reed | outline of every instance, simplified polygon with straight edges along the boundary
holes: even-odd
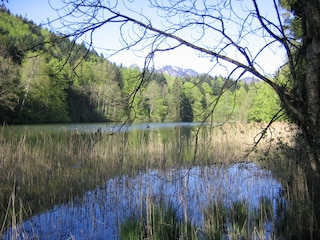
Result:
[[[275,222],[275,220],[272,211],[273,207],[271,202],[266,199],[261,199],[258,208],[250,208],[245,201],[235,202],[228,206],[224,203],[218,202],[211,203],[205,211],[203,232],[206,240],[207,239],[276,239],[274,232],[268,232],[267,226]]]
[[[265,144],[256,149],[256,159],[262,167],[272,171],[274,177],[282,184],[283,188],[280,194],[282,198],[278,199],[277,208],[275,223],[275,231],[278,238],[289,239],[313,239],[319,230],[315,225],[316,213],[311,200],[313,194],[309,189],[307,182],[308,172],[308,168],[303,162],[308,157],[301,144],[299,138],[299,133],[295,125],[289,124],[284,124],[276,123],[270,131],[266,134]]]
[[[309,187],[307,183],[307,176],[308,172],[301,163],[300,159],[306,157],[304,152],[297,148],[294,141],[290,143],[281,141],[277,141],[271,149],[263,154],[263,158],[260,164],[273,172],[274,177],[283,185],[283,191],[280,193],[286,201],[278,203],[278,209],[276,227],[276,231],[279,237],[283,237],[289,239],[312,239],[313,232],[319,230],[313,228],[314,224],[315,214],[312,204],[312,194],[309,190]]]
[[[192,128],[176,128],[169,131],[161,130],[135,131],[115,134],[71,131],[47,132],[15,131],[9,130],[4,127],[0,130],[0,180],[2,184],[0,194],[0,220],[2,228],[0,234],[8,228],[37,213],[50,208],[54,205],[69,201],[76,197],[80,198],[84,192],[103,184],[109,178],[122,174],[133,175],[149,169],[160,169],[177,168],[184,166],[222,164],[229,164],[239,161],[257,160],[257,156],[247,154],[253,147],[259,131],[263,131],[264,126],[260,124],[250,124],[232,123],[219,126],[204,126],[200,129]],[[275,133],[270,133],[259,146],[262,149],[267,149],[276,141],[272,140]],[[282,126],[278,125],[274,131],[279,133]],[[19,212],[19,219],[15,219],[17,212]],[[14,191],[14,198],[11,197]]]
[[[145,210],[144,214],[138,217],[131,216],[124,221],[121,225],[120,230],[120,240],[129,240],[152,239],[156,240],[169,239],[196,239],[196,233],[195,229],[190,222],[184,222],[180,217],[177,210],[172,204],[167,205],[163,203],[157,203],[153,202],[148,204]]]
[[[220,202],[212,202],[204,211],[203,226],[197,226],[189,222],[183,221],[181,215],[178,214],[178,209],[171,205],[151,203],[146,206],[146,212],[140,216],[133,214],[123,221],[120,227],[120,240],[135,239],[203,239],[211,240],[218,239],[276,239],[275,232],[271,231],[267,227],[276,222],[272,211],[273,207],[271,201],[265,199],[261,199],[258,208],[250,208],[245,201],[235,202],[228,206],[224,203]]]

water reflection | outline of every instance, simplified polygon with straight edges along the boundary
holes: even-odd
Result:
[[[100,131],[109,133],[122,132],[134,130],[150,130],[167,128],[184,127],[193,127],[203,125],[207,125],[207,123],[195,122],[174,122],[172,123],[152,123],[130,124],[123,124],[101,123],[72,123],[50,124],[46,124],[24,125],[6,126],[7,129],[21,130],[25,130],[37,132],[45,131],[46,132],[69,131],[73,131],[86,132],[84,131],[95,132]]]
[[[135,176],[121,176],[108,180],[105,185],[99,187],[93,191],[86,192],[81,199],[75,199],[67,204],[55,207],[26,221],[18,229],[21,238],[54,239],[66,239],[70,238],[81,239],[118,239],[119,226],[126,218],[133,214],[139,214],[150,199],[161,198],[162,201],[173,203],[181,215],[188,214],[188,218],[194,225],[202,226],[203,212],[211,202],[221,201],[228,205],[237,201],[246,200],[248,205],[253,208],[258,207],[259,201],[262,197],[269,198],[273,204],[274,212],[281,188],[281,184],[272,178],[271,172],[263,170],[253,163],[238,163],[227,168],[211,167],[196,167],[180,169],[172,169],[166,172],[159,170],[150,170],[145,173],[141,173]],[[10,231],[5,234],[4,239],[10,239]]]

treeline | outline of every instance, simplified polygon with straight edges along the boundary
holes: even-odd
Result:
[[[279,100],[273,91],[262,82],[248,83],[226,79],[218,75],[214,77],[206,74],[195,77],[176,78],[156,72],[143,72],[137,67],[133,66],[128,68],[116,65],[108,61],[93,50],[88,51],[85,44],[77,44],[45,29],[24,18],[13,16],[6,10],[2,9],[0,13],[0,122],[13,124],[26,123],[73,122],[122,121],[127,118],[142,122],[152,122],[201,121],[215,109],[212,116],[214,121],[223,121],[227,119],[239,121],[268,121],[279,108]]]

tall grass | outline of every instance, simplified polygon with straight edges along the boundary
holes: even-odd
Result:
[[[279,236],[289,239],[311,239],[314,234],[314,231],[319,232],[318,228],[314,228],[315,213],[312,204],[312,192],[309,191],[309,187],[307,183],[307,177],[308,171],[306,171],[306,166],[302,163],[307,156],[305,154],[295,143],[294,139],[290,142],[286,142],[281,139],[277,139],[277,141],[274,141],[271,148],[267,150],[264,150],[260,156],[264,156],[260,160],[260,164],[266,168],[270,169],[273,173],[274,177],[282,184],[283,190],[281,193],[287,202],[279,204],[279,218],[276,226]]]
[[[176,128],[169,131],[161,130],[135,131],[115,134],[71,131],[47,132],[35,132],[24,130],[19,132],[7,129],[3,126],[0,132],[0,180],[1,184],[0,199],[0,213],[1,233],[10,226],[14,227],[24,219],[49,208],[56,204],[63,203],[71,200],[75,197],[81,197],[84,192],[104,183],[108,179],[116,175],[123,174],[134,175],[141,171],[145,171],[152,168],[163,169],[194,165],[229,164],[239,161],[255,160],[258,156],[246,154],[254,147],[255,140],[260,136],[256,134],[263,131],[264,126],[260,124],[246,124],[236,123],[213,127],[205,126],[199,130],[194,128]],[[279,125],[268,133],[259,145],[260,149],[268,149],[273,141],[273,134],[278,133],[283,126]]]
[[[144,212],[141,216],[132,216],[125,220],[122,224],[120,228],[120,236],[119,236],[121,240],[129,240],[152,239],[156,240],[171,239],[196,239],[196,233],[195,229],[190,222],[185,222],[179,217],[178,212],[171,204],[167,205],[164,203],[153,203],[155,202],[148,204]]]
[[[268,225],[275,223],[275,218],[271,201],[267,199],[261,199],[258,209],[250,208],[245,201],[235,202],[228,206],[224,203],[220,202],[213,202],[205,209],[204,213],[203,226],[198,226],[194,225],[190,222],[186,222],[179,216],[178,211],[173,205],[166,205],[162,203],[158,204],[153,202],[147,206],[146,212],[141,216],[132,215],[125,220],[120,227],[120,239],[124,240],[157,239],[161,240],[168,239],[205,239],[210,240],[219,239],[276,239],[276,234]]]
[[[276,233],[266,227],[275,222],[273,211],[273,207],[271,201],[267,199],[261,199],[258,208],[250,208],[245,201],[237,202],[232,203],[229,207],[224,204],[226,203],[216,202],[208,206],[205,212],[205,218],[204,233],[205,239],[276,239],[275,234]]]

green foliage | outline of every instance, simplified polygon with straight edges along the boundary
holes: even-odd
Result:
[[[240,88],[235,91],[235,104],[234,115],[237,116],[235,119],[236,120],[243,122],[247,121],[248,117],[248,112],[252,105],[252,97],[250,96],[250,92],[246,90],[244,86],[241,86]]]
[[[22,69],[22,80],[25,87],[22,104],[20,107],[20,111],[21,117],[30,122],[48,122],[49,120],[53,122],[68,122],[69,120],[67,101],[67,96],[65,91],[67,84],[65,80],[61,62],[56,59],[51,59],[48,63],[44,56],[34,56],[36,57],[26,59]]]
[[[222,238],[225,231],[225,224],[227,220],[228,213],[228,209],[221,203],[214,203],[209,205],[209,207],[205,210],[204,215],[205,220],[204,225],[204,230],[207,236],[207,239],[220,239]]]
[[[182,121],[183,116],[180,116],[184,113],[181,111],[182,107],[183,92],[182,87],[183,89],[183,83],[181,79],[175,79],[169,93],[169,101],[168,105],[169,105],[167,120],[169,121],[176,122]]]
[[[243,201],[234,202],[229,207],[220,202],[215,202],[209,205],[209,207],[205,209],[204,216],[205,221],[204,228],[205,239],[223,239],[227,236],[231,239],[259,239],[265,235],[265,224],[274,220],[274,217],[272,209],[272,202],[268,199],[262,198],[259,202],[259,206],[256,208],[249,208],[247,202]]]
[[[120,239],[123,240],[153,239],[155,240],[176,239],[195,239],[195,227],[192,226],[191,223],[185,222],[181,220],[176,209],[171,205],[173,204],[167,206],[163,203],[157,204],[152,202],[147,208],[144,215],[138,218],[130,217],[123,222],[120,227]]]
[[[124,240],[138,240],[143,239],[144,231],[143,222],[136,218],[132,216],[125,220],[121,225],[120,230],[119,239]]]
[[[252,106],[249,111],[248,120],[251,121],[255,121],[259,122],[262,121],[266,122],[271,120],[274,115],[280,110],[280,102],[278,96],[273,90],[270,86],[263,82],[260,82],[251,87],[256,89],[256,93],[253,97],[253,102]]]
[[[151,81],[146,88],[145,92],[145,96],[148,106],[147,106],[149,110],[149,117],[150,121],[155,122],[162,122],[164,121],[168,111],[167,101],[166,100],[165,89],[163,89],[163,84],[156,81]]]
[[[19,92],[21,87],[19,81],[19,70],[18,65],[14,63],[10,57],[5,57],[6,52],[2,51],[0,46],[0,122],[11,120],[11,116],[13,112],[17,105],[19,98]],[[7,119],[4,117],[7,116]]]
[[[192,111],[193,115],[192,120],[195,121],[202,121],[204,116],[203,115],[204,111],[203,100],[204,102],[203,95],[198,86],[195,85],[191,82],[185,82],[183,87],[184,89],[185,102],[190,104]]]
[[[284,13],[283,16],[285,20],[285,27],[288,33],[294,37],[294,39],[301,39],[303,35],[303,30],[302,11],[301,12],[302,8],[300,1],[296,0],[280,0],[279,2],[280,4],[287,12]]]
[[[204,211],[203,226],[199,227],[202,231],[196,232],[197,228],[190,223],[181,220],[175,208],[170,203],[167,207],[164,203],[159,204],[151,203],[143,214],[143,216],[136,217],[133,215],[126,219],[120,226],[120,239],[128,239],[132,240],[139,239],[157,239],[161,240],[168,239],[223,239],[227,238],[234,239],[257,239],[265,236],[266,224],[274,220],[273,206],[271,200],[263,198],[259,200],[259,206],[256,208],[249,208],[248,203],[244,201],[235,202],[228,206],[221,202],[212,202]],[[271,231],[269,234],[273,234]]]
[[[216,119],[219,121],[224,121],[231,118],[231,116],[233,113],[235,105],[235,101],[234,96],[230,91],[226,91],[221,97],[217,96],[216,98],[219,98],[218,102],[217,107],[214,114]]]
[[[213,121],[223,121],[227,119],[237,121],[266,121],[271,118],[278,105],[278,101],[272,99],[271,91],[261,89],[255,92],[255,87],[218,76],[214,77],[204,74],[194,77],[175,78],[155,72],[142,72],[137,66],[133,65],[129,68],[119,67],[109,62],[92,50],[88,51],[84,43],[78,44],[39,27],[25,19],[11,16],[8,12],[1,10],[0,15],[0,30],[1,72],[0,121],[23,123],[62,122],[120,121],[127,118],[139,122],[180,122],[202,121],[213,109],[214,103],[218,100],[213,116]]]

